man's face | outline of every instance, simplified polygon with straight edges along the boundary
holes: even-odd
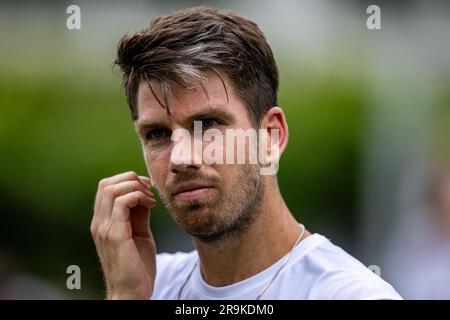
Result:
[[[208,74],[204,86],[208,94],[201,88],[200,84],[193,89],[175,88],[168,103],[170,114],[158,102],[147,83],[141,82],[138,93],[138,109],[139,117],[135,124],[140,137],[149,174],[164,203],[178,224],[189,234],[203,240],[213,240],[243,229],[251,223],[258,212],[262,201],[265,187],[264,179],[259,173],[259,164],[204,164],[195,164],[194,158],[198,150],[193,147],[189,156],[191,161],[180,160],[178,153],[173,150],[180,143],[187,143],[180,140],[172,141],[171,136],[176,129],[187,129],[192,137],[189,142],[194,146],[194,121],[202,121],[203,130],[216,129],[223,133],[224,140],[219,151],[226,157],[227,152],[226,129],[249,129],[254,128],[245,107],[235,96],[227,79],[223,77],[228,93],[228,102],[225,89],[220,79],[214,74]],[[151,82],[153,89],[160,101],[164,101],[159,87],[156,82]],[[202,145],[201,152],[206,148],[209,142],[201,141]],[[246,148],[246,159],[248,159],[248,148]]]

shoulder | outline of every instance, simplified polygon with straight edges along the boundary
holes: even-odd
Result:
[[[156,259],[157,267],[155,284],[152,296],[152,299],[175,299],[174,292],[180,288],[197,260],[197,253],[195,250],[190,252],[162,253],[157,254]]]
[[[310,299],[402,299],[392,286],[370,270],[361,262],[323,236],[318,234],[314,234],[306,239],[309,243],[305,246],[304,250],[299,250],[291,270],[292,275],[306,282],[306,286],[308,290],[305,298]]]

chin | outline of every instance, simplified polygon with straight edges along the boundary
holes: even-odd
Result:
[[[221,229],[223,222],[220,218],[220,214],[221,210],[217,207],[213,207],[205,205],[194,204],[184,209],[176,212],[175,217],[176,222],[189,234],[192,236],[201,238],[208,237],[216,232],[216,230]]]
[[[193,225],[201,227],[209,225],[212,221],[217,219],[217,210],[212,210],[212,207],[202,204],[190,204],[192,205],[182,207],[175,211],[175,216],[176,220],[180,222],[184,225]]]

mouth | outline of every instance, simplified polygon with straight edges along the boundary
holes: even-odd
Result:
[[[178,187],[175,193],[173,194],[176,199],[181,200],[196,200],[204,197],[210,194],[214,188],[212,186],[204,185],[192,184],[189,184]]]

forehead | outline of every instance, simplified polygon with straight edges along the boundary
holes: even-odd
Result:
[[[216,74],[207,73],[205,75],[206,79],[203,83],[204,90],[200,83],[194,84],[192,89],[187,89],[180,86],[176,86],[172,89],[172,93],[168,98],[167,102],[170,113],[169,115],[165,107],[161,106],[158,100],[165,103],[159,83],[155,81],[150,81],[151,89],[148,82],[141,82],[139,87],[137,100],[138,112],[139,117],[135,125],[139,126],[141,123],[168,121],[181,121],[193,114],[198,113],[204,110],[222,109],[232,114],[237,114],[246,111],[244,106],[233,94],[230,82],[224,76],[221,80]]]

